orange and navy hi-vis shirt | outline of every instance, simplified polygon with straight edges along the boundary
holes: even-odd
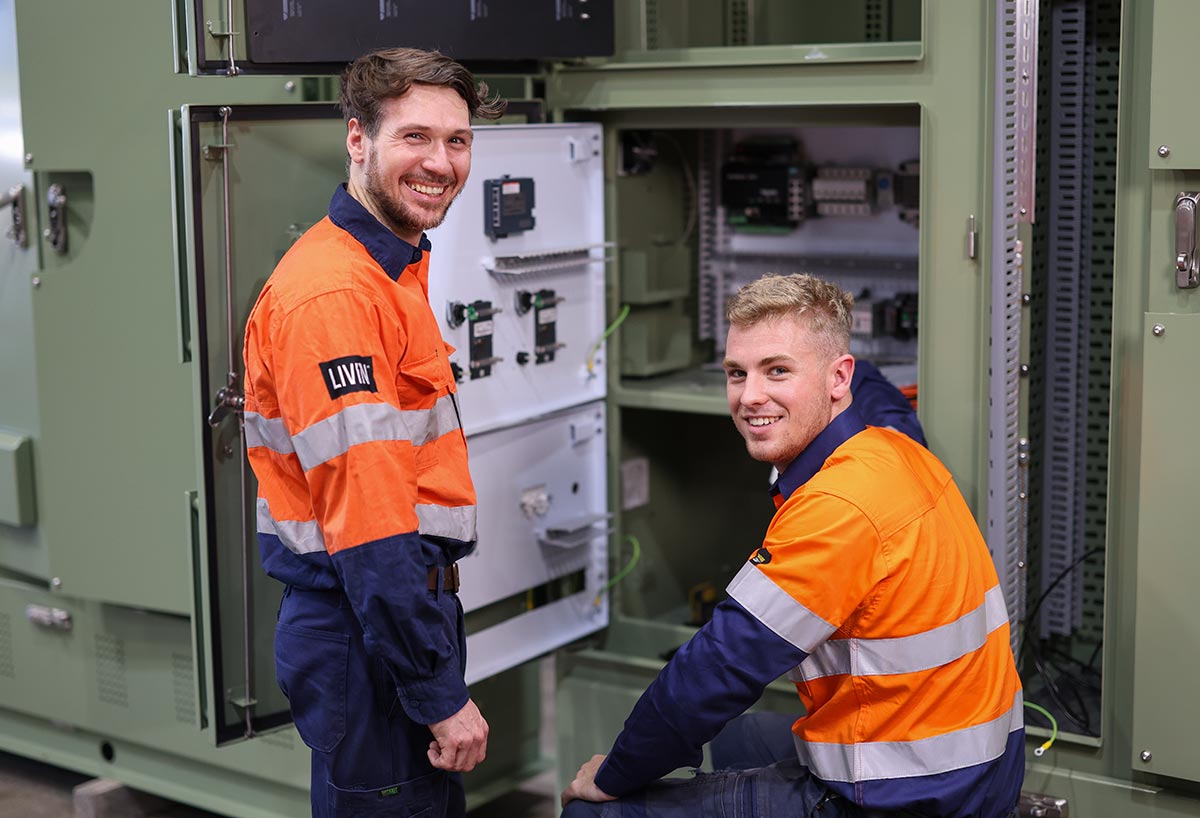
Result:
[[[307,231],[284,256],[267,282],[251,314],[245,333],[245,426],[249,459],[258,480],[257,529],[263,565],[268,575],[297,588],[344,591],[363,629],[366,648],[389,667],[407,714],[418,723],[438,722],[458,711],[468,699],[458,654],[457,600],[429,590],[428,572],[465,556],[474,545],[476,526],[475,500],[448,353],[428,300],[428,239],[416,249],[387,230],[341,186],[336,189],[327,217]]]
[[[613,796],[628,792],[679,765],[698,762],[700,749],[726,722],[757,700],[766,684],[785,673],[794,681],[805,711],[792,727],[800,761],[831,790],[864,808],[942,818],[1003,818],[1015,807],[1024,773],[1023,700],[1010,644],[1007,609],[990,555],[969,509],[944,466],[923,447],[894,430],[865,426],[853,405],[836,417],[780,476],[775,486],[777,511],[763,543],[728,586],[729,599],[717,607],[713,620],[679,651],[637,705],[595,782]]]

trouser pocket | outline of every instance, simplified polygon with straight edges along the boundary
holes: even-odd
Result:
[[[281,689],[287,697],[297,730],[305,744],[315,751],[330,753],[346,734],[346,685],[350,638],[346,634],[317,630],[281,623],[276,626],[275,650],[277,678]]]
[[[339,788],[329,782],[331,813],[338,818],[430,818],[441,818],[446,812],[447,775],[441,771],[436,771],[408,781],[382,788],[363,790]]]

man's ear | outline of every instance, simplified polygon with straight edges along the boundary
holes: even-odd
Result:
[[[849,394],[855,363],[853,356],[846,354],[835,359],[830,365],[830,381],[831,399],[835,402],[842,400]]]
[[[346,149],[352,164],[362,164],[365,160],[367,138],[357,118],[351,118],[347,126]]]

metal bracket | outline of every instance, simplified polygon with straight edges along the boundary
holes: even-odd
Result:
[[[1022,792],[1019,797],[1018,806],[1018,813],[1021,818],[1069,818],[1069,807],[1067,799],[1036,793],[1030,793]]]
[[[1036,146],[1039,3],[1035,0],[1016,0],[1014,40],[1014,65],[1016,89],[1016,140],[1017,184],[1017,221],[1031,224],[1034,220],[1035,181],[1036,177]]]
[[[12,226],[6,235],[20,247],[25,249],[28,245],[27,216],[26,212],[25,191],[24,185],[19,184],[0,195],[0,208],[12,205]]]
[[[67,216],[67,197],[61,184],[56,183],[49,186],[47,193],[47,204],[48,226],[43,230],[43,235],[54,252],[60,255],[66,254],[68,247]]]

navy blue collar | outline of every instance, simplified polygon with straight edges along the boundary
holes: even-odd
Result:
[[[832,420],[786,468],[780,475],[770,490],[772,494],[782,494],[785,500],[819,471],[831,454],[845,442],[867,428],[856,409],[852,404]]]
[[[423,233],[418,247],[414,248],[411,244],[399,238],[386,227],[347,191],[344,182],[335,190],[329,206],[329,217],[334,224],[350,233],[362,245],[393,280],[397,280],[408,266],[421,261],[423,252],[428,252],[432,246],[427,236]]]

